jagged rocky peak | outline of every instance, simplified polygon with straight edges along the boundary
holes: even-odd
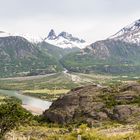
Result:
[[[47,37],[47,39],[52,40],[56,38],[57,37],[54,30],[52,29],[51,29]]]
[[[52,28],[47,38],[45,38],[45,41],[53,45],[57,46],[61,48],[82,48],[86,46],[87,45],[85,40],[81,39],[80,39],[77,37],[75,37],[71,34],[67,32],[63,31],[57,35],[56,34],[54,30]]]
[[[134,44],[140,45],[140,19],[138,20],[137,20],[131,24],[126,26],[119,31],[115,34],[112,36],[108,38],[110,39],[121,40],[125,42],[132,43],[136,43]]]

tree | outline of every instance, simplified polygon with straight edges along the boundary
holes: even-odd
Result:
[[[16,103],[11,102],[13,103],[9,103],[1,104],[0,107],[0,139],[2,139],[6,133],[18,126],[22,124],[28,123],[32,118],[32,117],[31,113],[27,111],[23,108],[22,107],[20,104]]]

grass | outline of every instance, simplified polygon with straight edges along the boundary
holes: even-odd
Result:
[[[68,92],[70,90],[64,89],[62,89],[58,90],[60,89],[56,90],[58,89],[54,90],[44,89],[41,89],[37,90],[24,90],[23,93],[34,93],[34,94],[38,93],[43,94],[43,93],[50,94],[63,94]]]
[[[88,125],[83,124],[77,128],[73,128],[70,132],[67,127],[51,126],[52,127],[46,126],[42,126],[38,125],[34,126],[22,126],[15,130],[14,129],[14,134],[18,139],[19,137],[19,135],[26,138],[29,136],[30,136],[30,140],[34,139],[35,140],[41,139],[44,140],[77,140],[79,134],[80,137],[81,135],[82,140],[130,140],[128,139],[135,140],[139,140],[140,138],[140,132],[138,128],[137,130],[135,125],[135,127],[132,126],[133,130],[130,132],[127,127],[131,127],[131,126],[112,126],[112,128],[107,128],[102,129],[98,128],[90,128],[86,126]],[[115,130],[117,129],[118,131]],[[123,130],[125,129],[126,131]]]
[[[52,101],[56,100],[58,98],[62,95],[66,94],[66,93],[70,91],[66,89],[62,89],[58,90],[60,89],[57,90],[53,89],[55,90],[44,89],[40,89],[38,90],[25,90],[24,89],[23,94],[31,96],[40,98],[41,99]]]
[[[4,100],[6,97],[4,96],[0,96],[0,101]]]

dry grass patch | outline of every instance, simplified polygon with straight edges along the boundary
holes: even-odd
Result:
[[[32,93],[37,94],[35,93],[46,94],[44,93],[49,94],[64,94],[70,91],[66,89],[59,89],[61,90],[57,89],[55,90],[43,89],[39,89],[37,90],[24,90],[23,93]]]

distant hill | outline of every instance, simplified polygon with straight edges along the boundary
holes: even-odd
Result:
[[[20,75],[32,75],[48,73],[56,72],[61,70],[62,69],[58,62],[52,56],[48,55],[43,52],[39,50],[37,46],[29,42],[29,41],[22,37],[18,36],[7,36],[3,37],[0,37],[0,77],[6,77]]]

